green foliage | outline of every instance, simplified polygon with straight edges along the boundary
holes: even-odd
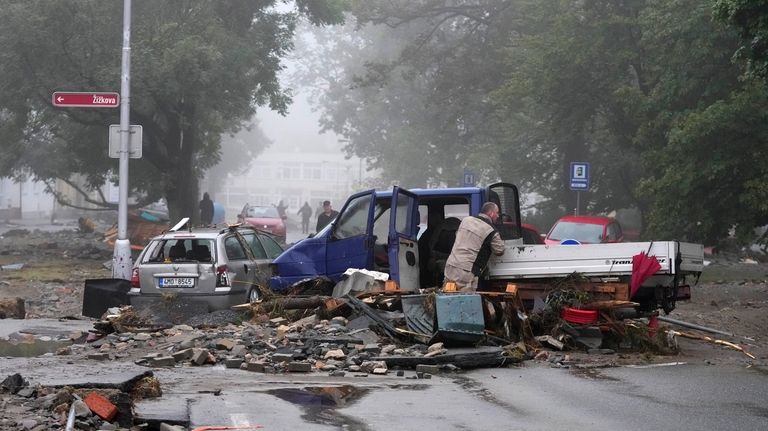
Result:
[[[550,220],[575,208],[575,194],[567,187],[571,161],[591,162],[590,191],[581,195],[588,213],[600,213],[623,207],[637,207],[647,219],[645,238],[676,238],[710,242],[726,237],[732,227],[744,242],[752,227],[766,222],[766,177],[751,154],[762,155],[767,140],[762,127],[764,88],[743,77],[732,56],[739,46],[738,34],[714,19],[709,0],[590,0],[579,2],[552,0],[458,1],[424,0],[354,2],[351,10],[357,22],[332,38],[317,40],[337,59],[317,101],[323,108],[323,124],[348,138],[347,151],[369,159],[385,176],[406,186],[444,184],[452,186],[464,166],[480,171],[486,181],[504,179],[543,197],[537,217]],[[759,10],[748,7],[764,2],[718,1],[715,10],[722,17],[722,4],[736,5],[754,12],[751,16],[729,14],[760,28]]]
[[[748,233],[754,227],[768,223],[768,209],[765,204],[768,168],[759,162],[768,150],[768,115],[765,108],[768,101],[768,94],[764,85],[754,83],[725,100],[716,102],[700,112],[693,112],[679,120],[671,131],[669,143],[659,155],[661,164],[675,168],[665,170],[660,177],[648,179],[646,192],[655,196],[655,205],[649,220],[654,231],[663,236],[707,243],[711,243],[727,237],[730,229],[735,226],[740,234]]]
[[[746,75],[762,79],[768,79],[768,0],[716,0],[713,5],[714,15],[718,20],[735,28],[740,32],[741,45],[735,53],[735,58],[746,61]]]
[[[236,133],[254,114],[257,106],[265,106],[284,114],[292,97],[278,82],[281,61],[292,48],[296,21],[301,13],[320,25],[339,22],[344,3],[337,0],[298,2],[293,12],[275,9],[276,1],[233,0],[229,1],[133,1],[131,45],[131,123],[144,126],[144,158],[130,162],[130,189],[149,201],[165,196],[173,218],[196,214],[198,178],[219,161],[222,135]],[[69,178],[73,173],[85,176],[93,188],[103,184],[116,168],[118,162],[107,157],[107,125],[119,123],[118,110],[60,109],[49,105],[53,91],[118,91],[120,87],[123,1],[65,0],[55,2],[2,0],[0,4],[0,41],[4,48],[0,56],[0,135],[3,148],[0,165],[7,174],[31,171],[39,179]]]

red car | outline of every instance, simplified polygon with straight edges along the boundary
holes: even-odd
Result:
[[[249,224],[259,229],[272,233],[279,241],[285,242],[286,236],[286,227],[285,220],[279,214],[276,208],[271,206],[254,206],[246,204],[240,214],[238,214],[238,222]]]
[[[541,234],[536,226],[526,223],[521,223],[522,231],[522,236],[524,244],[545,244]]]
[[[604,243],[611,243],[622,242],[624,239],[620,224],[614,218],[603,216],[582,216],[568,215],[560,218],[553,226],[544,240],[545,244],[552,245],[560,244],[566,240],[574,240],[581,244]]]

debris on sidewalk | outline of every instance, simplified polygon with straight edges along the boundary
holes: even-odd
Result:
[[[734,343],[723,340],[718,339],[714,339],[710,337],[706,336],[702,336],[694,334],[671,330],[667,333],[673,336],[677,336],[709,342],[715,344],[724,346],[741,352],[753,360],[757,358],[742,347]]]
[[[23,299],[19,297],[14,298],[4,298],[0,299],[0,319],[24,319],[26,315],[25,307],[25,303]]]

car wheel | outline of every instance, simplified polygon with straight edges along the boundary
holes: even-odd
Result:
[[[251,288],[248,294],[248,302],[252,304],[258,302],[261,298],[261,291],[256,287],[252,287],[254,288]]]

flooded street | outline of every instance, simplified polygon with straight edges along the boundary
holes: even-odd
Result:
[[[261,426],[265,429],[341,430],[418,430],[438,426],[445,430],[502,429],[511,430],[589,429],[593,430],[650,429],[700,430],[705,429],[763,429],[768,422],[768,396],[765,391],[768,374],[756,368],[687,364],[583,370],[551,368],[547,365],[534,363],[518,368],[487,369],[437,375],[430,379],[413,380],[414,372],[406,370],[403,377],[387,376],[266,375],[228,369],[221,366],[150,369],[125,362],[89,362],[69,363],[60,357],[7,358],[0,362],[0,376],[20,370],[26,379],[48,385],[77,385],[93,381],[117,383],[150,370],[161,383],[163,397],[136,402],[135,416],[151,424],[160,421],[173,422],[193,428],[203,426]]]

